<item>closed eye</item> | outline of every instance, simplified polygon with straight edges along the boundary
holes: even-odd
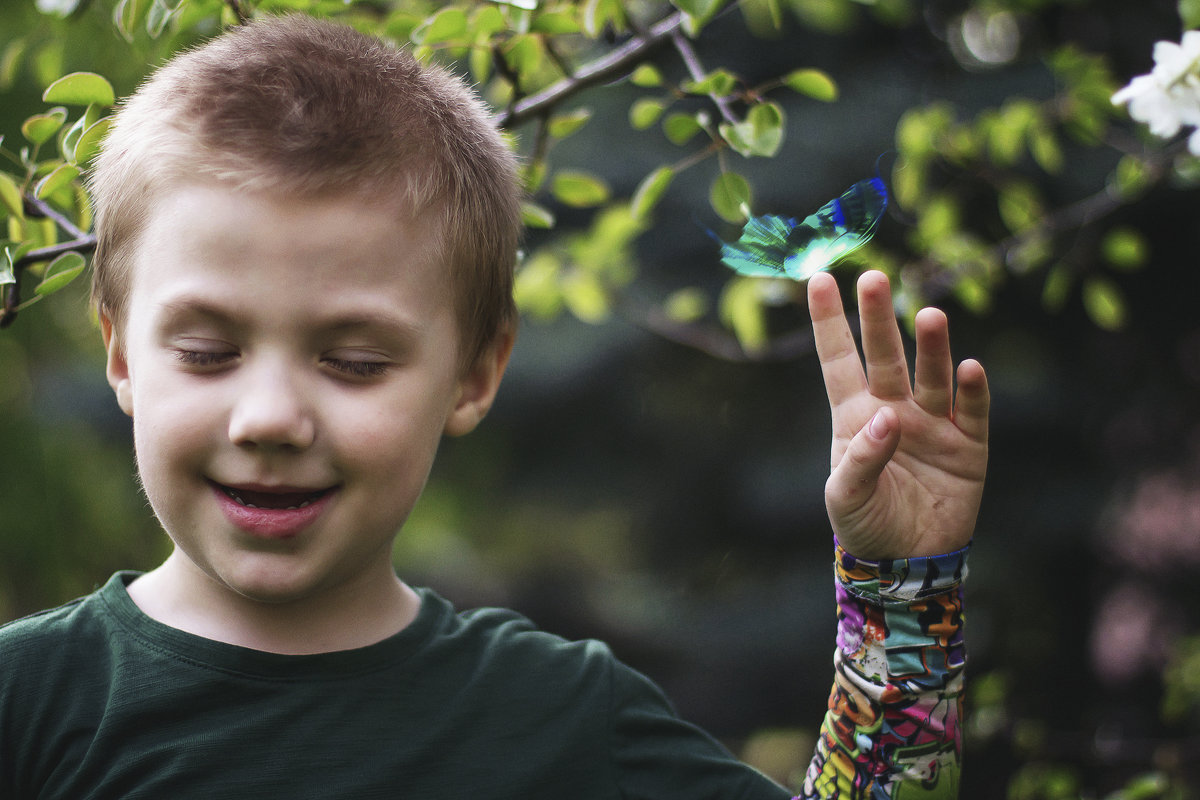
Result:
[[[210,367],[223,364],[236,358],[238,353],[230,351],[209,351],[177,348],[173,351],[176,359],[184,365],[195,367]]]
[[[382,376],[388,369],[390,365],[387,361],[354,360],[337,358],[324,358],[323,362],[333,369],[346,375],[357,378],[366,378]]]

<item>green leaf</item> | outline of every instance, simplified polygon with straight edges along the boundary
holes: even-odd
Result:
[[[921,241],[931,247],[933,243],[951,238],[960,229],[960,211],[958,202],[952,196],[945,194],[938,194],[929,198],[917,221],[917,233]]]
[[[716,14],[724,4],[726,0],[672,0],[672,4],[687,15],[689,24],[685,28],[691,37],[698,33],[701,27]]]
[[[1177,7],[1182,24],[1184,31],[1193,29],[1200,28],[1200,0],[1178,0]]]
[[[505,29],[507,25],[503,14],[497,6],[488,4],[480,7],[473,13],[470,23],[470,27],[477,42],[485,41],[495,34]]]
[[[1063,166],[1065,158],[1057,139],[1051,129],[1043,123],[1030,128],[1028,136],[1028,145],[1030,153],[1036,163],[1045,171],[1050,174],[1056,174],[1060,172]]]
[[[739,277],[729,281],[722,292],[718,303],[720,320],[732,330],[743,350],[749,353],[761,352],[768,342],[766,317],[759,286],[760,279]]]
[[[771,21],[772,29],[778,31],[782,29],[783,21],[783,15],[780,0],[765,0],[765,4]]]
[[[58,166],[38,183],[34,193],[37,198],[43,199],[51,195],[59,189],[73,181],[81,174],[79,169],[75,165],[64,163]]]
[[[992,297],[992,293],[986,284],[972,276],[962,274],[953,285],[953,295],[958,302],[974,313],[982,315],[990,309]]]
[[[1018,239],[1013,247],[1009,249],[1006,255],[1006,261],[1012,271],[1016,274],[1028,273],[1046,263],[1053,255],[1053,243],[1051,238],[1042,231],[1032,231]]]
[[[526,193],[532,195],[542,188],[548,173],[548,165],[544,158],[525,162],[520,175],[522,186]]]
[[[62,138],[60,144],[60,152],[64,159],[69,162],[74,163],[76,146],[86,127],[84,117],[80,117],[77,121],[70,126]]]
[[[569,206],[581,208],[600,205],[609,198],[609,188],[602,180],[591,174],[580,171],[563,170],[553,175],[551,191],[558,200]]]
[[[94,104],[89,104],[83,116],[83,126],[85,130],[99,121],[103,116],[104,112],[107,107]]]
[[[1014,233],[1022,233],[1039,224],[1043,217],[1044,211],[1039,193],[1032,183],[1021,181],[1012,181],[1000,188],[998,196],[998,206],[1001,217],[1008,229]]]
[[[919,160],[923,158],[938,155],[939,140],[953,123],[953,107],[946,103],[936,103],[926,108],[910,109],[903,114],[897,123],[895,137],[896,145],[902,158]]]
[[[153,0],[146,18],[146,30],[151,37],[156,39],[161,35],[172,18],[182,5],[182,2],[173,7],[163,0]]]
[[[561,285],[563,299],[572,313],[582,321],[594,324],[604,322],[609,316],[610,304],[608,295],[598,276],[590,272],[575,269],[563,281]]]
[[[477,40],[476,44],[470,49],[468,56],[468,64],[471,75],[477,85],[486,84],[490,77],[493,64],[491,49],[484,37],[483,41]]]
[[[531,31],[549,35],[561,35],[576,34],[581,32],[581,26],[576,14],[568,11],[554,10],[539,14],[534,18]]]
[[[667,105],[666,101],[658,98],[639,98],[630,106],[629,115],[630,125],[637,130],[645,130],[654,124],[661,116]]]
[[[555,317],[561,312],[563,305],[562,293],[559,287],[559,276],[561,268],[558,258],[545,250],[540,250],[531,257],[523,261],[516,273],[514,287],[514,301],[523,314],[528,314],[538,319],[547,320]]]
[[[611,25],[613,29],[619,31],[624,30],[626,22],[624,11],[619,0],[585,0],[582,11],[582,22],[584,33],[591,38],[597,38],[603,33],[606,27]]]
[[[549,210],[537,204],[528,201],[524,201],[521,206],[523,223],[528,227],[542,229],[550,229],[554,227],[556,220],[554,214]]]
[[[40,145],[52,138],[61,128],[67,117],[67,112],[65,108],[57,107],[46,113],[32,116],[25,120],[21,128],[23,136],[33,144]]]
[[[62,77],[52,83],[45,91],[42,98],[44,102],[57,104],[86,106],[93,104],[110,108],[115,102],[115,93],[110,83],[103,76],[89,72],[75,72]]]
[[[580,108],[559,115],[553,116],[548,125],[548,132],[552,137],[560,139],[570,136],[586,125],[592,116],[592,111],[587,108]]]
[[[1149,188],[1153,181],[1150,170],[1144,159],[1131,155],[1126,155],[1119,160],[1112,176],[1112,185],[1123,200],[1130,201],[1138,198]]]
[[[710,205],[721,218],[732,223],[743,223],[749,215],[751,192],[750,184],[742,175],[732,172],[723,172],[713,183],[710,189]]]
[[[700,288],[688,287],[676,291],[667,297],[663,305],[663,311],[669,319],[681,323],[689,323],[694,322],[704,316],[708,309],[708,299],[706,295]]]
[[[16,81],[17,74],[28,46],[28,40],[24,37],[15,39],[8,43],[0,54],[0,91],[8,92]]]
[[[149,8],[150,0],[119,0],[113,10],[113,23],[126,41],[132,42],[135,31],[140,24]]]
[[[111,118],[104,118],[87,128],[81,135],[75,146],[73,162],[77,164],[86,164],[99,150],[103,140],[112,122]]]
[[[635,85],[644,88],[655,88],[663,85],[663,78],[659,70],[651,64],[640,64],[633,72],[630,76],[630,81]]]
[[[905,208],[914,208],[918,206],[925,193],[927,162],[924,157],[901,157],[897,161],[892,173],[891,192],[898,206]]]
[[[687,93],[699,95],[709,95],[717,97],[724,97],[730,95],[737,89],[738,78],[726,69],[716,69],[698,81],[687,81],[681,87]]]
[[[466,38],[468,31],[468,20],[466,12],[461,8],[452,6],[440,10],[412,32],[411,39],[415,44],[426,45],[460,41]]]
[[[535,73],[541,68],[545,52],[545,46],[541,37],[534,35],[520,35],[512,38],[504,48],[504,57],[507,64],[518,76],[521,83],[525,83],[527,78]]]
[[[837,85],[827,73],[816,69],[799,69],[789,73],[782,78],[783,83],[794,91],[820,101],[827,102],[835,101],[839,94]]]
[[[34,289],[35,295],[40,296],[50,295],[63,289],[82,273],[86,266],[86,262],[83,256],[76,252],[68,252],[59,256],[47,266],[42,280]]]
[[[21,190],[11,176],[6,173],[0,172],[0,204],[7,210],[9,215],[24,220],[25,213]]]
[[[1082,298],[1085,309],[1090,317],[1097,326],[1105,330],[1114,331],[1123,328],[1127,318],[1126,306],[1119,288],[1109,280],[1099,277],[1090,277],[1082,286]]]
[[[1137,229],[1122,226],[1110,230],[1102,240],[1101,249],[1105,260],[1114,268],[1126,271],[1137,270],[1145,265],[1149,256],[1149,244],[1145,237]]]
[[[64,73],[64,68],[66,44],[66,37],[58,37],[34,46],[26,63],[31,66],[35,81],[40,85],[49,85]]]
[[[1170,780],[1166,774],[1159,772],[1152,772],[1137,776],[1129,781],[1124,788],[1107,796],[1106,800],[1160,800],[1167,797],[1167,793],[1171,786]]]
[[[772,157],[777,153],[782,144],[784,132],[784,117],[782,108],[776,103],[764,102],[752,107],[747,114],[745,121],[732,125],[725,123],[719,126],[719,130],[731,147],[744,156],[759,156]]]
[[[1065,307],[1073,281],[1072,272],[1066,265],[1060,263],[1051,268],[1047,273],[1045,282],[1043,287],[1041,301],[1044,308],[1048,311],[1053,313],[1061,311]]]
[[[16,279],[12,253],[8,247],[4,247],[0,252],[0,286],[16,283]]]
[[[641,181],[633,196],[631,204],[631,212],[636,219],[645,219],[657,204],[670,185],[676,175],[675,170],[668,166],[660,166]]]
[[[672,143],[678,146],[684,145],[703,129],[702,125],[695,114],[680,112],[669,114],[663,121],[662,129],[667,139]]]

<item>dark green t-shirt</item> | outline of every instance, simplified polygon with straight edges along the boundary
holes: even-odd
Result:
[[[569,642],[537,630],[521,616],[497,608],[459,613],[442,597],[423,589],[421,611],[412,625],[381,643],[354,651],[286,657],[211,641],[159,624],[139,611],[124,589],[135,574],[121,572],[93,595],[0,628],[0,796],[3,800],[122,798],[288,798],[405,798],[433,800],[639,798],[782,800],[790,794],[740,762],[700,730],[678,719],[658,689],[595,641]]]

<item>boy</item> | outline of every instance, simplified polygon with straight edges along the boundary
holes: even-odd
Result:
[[[98,234],[94,290],[108,355],[107,374],[121,408],[132,417],[139,474],[147,497],[175,548],[164,564],[147,574],[119,573],[95,594],[0,629],[0,798],[331,797],[364,798],[787,798],[788,794],[674,715],[658,690],[595,642],[566,643],[499,609],[459,613],[433,592],[404,585],[391,565],[392,542],[424,486],[440,437],[472,431],[492,404],[513,344],[512,269],[519,227],[513,160],[478,101],[456,80],[349,29],[300,17],[254,22],[168,64],[123,107],[96,165],[93,183]],[[932,309],[918,315],[915,386],[911,386],[885,277],[869,272],[859,284],[865,374],[831,277],[818,274],[808,286],[816,340],[833,413],[833,466],[825,495],[839,545],[837,678],[803,797],[952,797],[956,794],[962,660],[960,580],[984,479],[988,393],[980,365],[964,361],[955,398],[945,317]]]

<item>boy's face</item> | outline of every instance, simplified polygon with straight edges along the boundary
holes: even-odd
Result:
[[[155,203],[135,260],[127,317],[116,332],[103,320],[109,352],[108,374],[123,409],[133,417],[138,468],[149,502],[180,553],[219,587],[252,600],[274,603],[311,598],[373,579],[391,579],[391,542],[422,491],[442,433],[465,434],[486,414],[504,369],[510,337],[464,375],[457,365],[458,332],[447,271],[436,263],[423,227],[387,204],[347,198],[318,200],[238,192],[210,183],[177,187]]]

